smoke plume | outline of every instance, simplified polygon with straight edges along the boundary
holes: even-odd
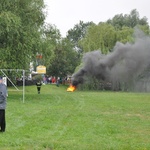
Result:
[[[106,55],[102,54],[101,54],[100,50],[98,50],[86,53],[83,57],[83,67],[77,72],[72,76],[72,84],[75,85],[82,84],[85,82],[84,77],[87,76],[91,76],[95,77],[101,81],[110,82],[114,88],[118,86],[118,84],[121,85],[128,85],[126,86],[131,87],[135,90],[142,91],[144,91],[145,85],[142,84],[146,84],[146,90],[150,90],[148,85],[150,84],[149,82],[149,78],[150,74],[148,70],[150,67],[150,38],[149,36],[145,36],[143,32],[137,29],[136,28],[134,35],[134,39],[135,37],[134,43],[128,43],[124,44],[119,42],[118,41],[113,49],[113,51]]]

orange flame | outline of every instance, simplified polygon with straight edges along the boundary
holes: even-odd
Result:
[[[75,91],[76,87],[77,86],[70,85],[67,89],[68,92],[72,92]]]

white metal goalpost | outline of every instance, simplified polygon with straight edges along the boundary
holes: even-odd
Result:
[[[23,104],[25,101],[25,70],[21,69],[0,69],[0,70],[5,77],[7,78],[17,91],[22,91],[22,96],[23,94],[22,100],[23,98]],[[18,71],[22,72],[23,88],[24,89],[20,90],[18,89],[16,85],[15,85],[7,75],[5,72],[6,71],[14,71],[18,72]]]

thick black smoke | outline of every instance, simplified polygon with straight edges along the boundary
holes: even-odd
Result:
[[[72,84],[74,85],[83,84],[84,82],[84,77],[87,76],[93,76],[100,80],[102,80],[106,82],[111,82],[114,88],[118,83],[121,84],[125,84],[141,91],[144,91],[143,83],[145,84],[146,81],[147,86],[146,88],[148,89],[149,74],[148,70],[150,67],[150,38],[149,36],[145,36],[143,32],[137,29],[136,30],[134,34],[135,38],[135,42],[133,43],[128,43],[124,44],[117,42],[112,52],[106,55],[101,54],[99,50],[86,53],[83,57],[83,66],[78,72],[73,75],[72,80]]]

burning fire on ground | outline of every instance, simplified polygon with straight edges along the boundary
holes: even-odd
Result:
[[[70,85],[67,89],[68,92],[72,92],[76,90],[76,86],[72,85]]]

